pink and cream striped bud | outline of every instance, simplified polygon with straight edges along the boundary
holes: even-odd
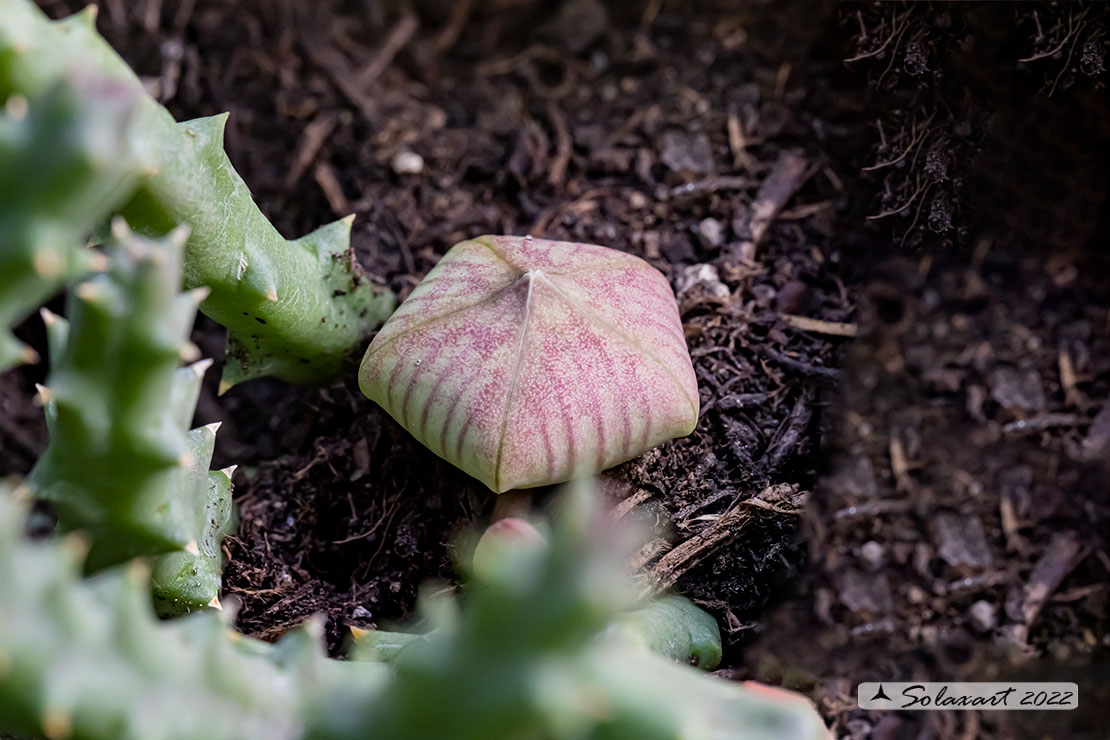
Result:
[[[632,458],[670,438],[691,433],[700,411],[697,384],[672,290],[663,275],[638,257],[600,246],[520,237],[485,236],[463,242],[450,250],[383,327],[369,347],[360,368],[360,388],[428,448],[498,492],[545,485],[592,474]]]

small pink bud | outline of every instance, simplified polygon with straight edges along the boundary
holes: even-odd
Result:
[[[505,558],[511,558],[522,549],[540,547],[546,545],[546,539],[532,524],[522,519],[511,517],[496,521],[488,527],[479,540],[473,555],[473,572],[481,578],[498,570]]]

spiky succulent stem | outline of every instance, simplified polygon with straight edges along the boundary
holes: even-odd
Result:
[[[9,330],[65,284],[88,271],[99,256],[84,246],[90,229],[127,198],[139,171],[122,144],[139,99],[132,89],[88,79],[76,86],[62,80],[32,98],[10,98],[5,110],[0,109],[0,372],[21,361],[33,361],[35,352],[15,340]]]
[[[366,334],[393,310],[394,297],[365,278],[349,246],[350,218],[341,219],[294,241],[284,239],[253,202],[247,187],[231,165],[223,148],[224,115],[177,123],[167,110],[146,94],[138,78],[95,30],[93,13],[88,12],[52,23],[28,0],[0,0],[0,101],[12,94],[34,94],[73,68],[91,69],[141,94],[136,123],[126,143],[147,168],[138,193],[122,210],[132,227],[147,235],[162,236],[179,223],[191,227],[186,250],[186,287],[204,286],[212,290],[200,309],[228,329],[228,361],[224,371],[223,387],[266,374],[294,382],[317,382],[339,373],[351,352],[359,349]]]
[[[460,610],[445,600],[429,604],[428,619],[434,629],[426,638],[410,641],[396,657],[396,675],[373,701],[345,704],[343,695],[317,709],[318,736],[338,740],[356,736],[404,739],[437,737],[458,740],[521,737],[660,740],[728,738],[817,740],[826,736],[821,720],[803,698],[785,695],[778,701],[713,678],[619,639],[597,639],[606,625],[634,603],[631,586],[610,543],[614,539],[585,492],[580,489],[564,506],[560,518],[553,523],[549,545],[536,538],[510,538],[492,550],[470,584],[468,599]]]
[[[378,663],[324,660],[319,650],[319,623],[272,646],[230,634],[212,612],[161,623],[154,620],[145,596],[146,572],[134,567],[105,574],[88,583],[79,581],[79,547],[54,541],[25,542],[20,536],[23,516],[0,489],[0,730],[88,740],[208,740],[268,738],[328,740],[449,738],[459,740],[517,737],[571,739],[702,740],[721,738],[817,740],[825,735],[820,719],[804,699],[753,692],[616,641],[595,639],[598,631],[626,601],[631,586],[599,540],[598,519],[568,508],[555,528],[551,546],[511,552],[473,586],[462,608],[442,599],[427,604],[435,634],[406,648],[393,671]]]
[[[25,516],[6,490],[0,490],[0,733],[11,732],[56,740],[291,740],[305,736],[304,717],[321,692],[347,691],[370,696],[387,676],[383,666],[326,660],[322,652],[318,622],[291,634],[274,646],[231,633],[213,611],[159,623],[151,612],[146,569],[136,565],[82,582],[80,576],[83,549],[79,540],[26,542],[20,537]]]
[[[219,541],[230,519],[230,491],[227,473],[208,474],[217,424],[188,432],[206,362],[178,370],[181,358],[197,351],[186,339],[203,291],[179,293],[182,232],[156,243],[130,234],[121,223],[108,247],[109,269],[77,285],[67,304],[68,321],[44,312],[51,358],[48,385],[39,390],[46,409],[51,441],[28,480],[38,496],[53,503],[63,530],[83,529],[92,538],[88,565],[92,571],[140,555],[179,553],[156,564],[156,590],[161,598],[186,608],[204,605],[219,593]]]

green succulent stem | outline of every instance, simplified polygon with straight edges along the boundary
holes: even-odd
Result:
[[[115,570],[82,582],[83,545],[79,539],[27,542],[22,537],[25,514],[6,489],[0,488],[0,731],[58,740],[292,740],[306,736],[305,718],[321,694],[340,691],[371,697],[388,676],[380,665],[327,660],[321,648],[322,625],[314,622],[271,645],[237,635],[212,611],[160,623],[151,611],[148,587],[149,570],[139,564]]]
[[[218,423],[189,430],[205,370],[211,360],[179,368],[180,359],[197,351],[186,339],[203,291],[178,293],[183,232],[156,243],[127,233],[123,226],[106,247],[109,268],[76,286],[67,305],[68,320],[44,311],[51,368],[47,385],[40,388],[51,440],[28,480],[37,495],[53,503],[62,529],[88,532],[91,547],[86,566],[95,571],[140,555],[154,555],[152,585],[161,613],[172,614],[218,605],[222,559],[220,544],[232,525],[231,469],[209,472]]]
[[[714,618],[682,595],[670,594],[655,599],[643,606],[617,618],[609,628],[607,636],[616,637],[678,662],[691,664],[705,670],[713,670],[719,665],[722,655],[722,645],[719,628]]]
[[[190,227],[184,275],[186,287],[205,287],[211,290],[200,309],[228,329],[228,358],[222,388],[263,375],[295,382],[320,382],[341,372],[371,330],[391,312],[396,302],[390,292],[374,285],[363,273],[350,248],[351,216],[322,227],[299,239],[286,240],[259,210],[242,178],[236,173],[222,146],[226,114],[178,123],[166,109],[144,92],[140,80],[95,30],[95,13],[88,11],[58,22],[52,22],[28,0],[0,0],[0,101],[14,94],[35,95],[74,69],[92,70],[139,95],[137,117],[126,144],[144,168],[138,191],[121,209],[133,229],[149,236],[163,236],[179,223]]]
[[[444,597],[423,603],[434,632],[406,647],[394,664],[325,660],[319,647],[322,624],[316,621],[271,645],[230,633],[213,611],[163,623],[155,620],[145,593],[147,573],[140,567],[117,569],[86,582],[79,578],[81,551],[72,541],[25,541],[21,535],[24,516],[6,492],[0,489],[0,731],[90,740],[253,740],[257,738],[329,740],[448,738],[458,740],[538,736],[555,740],[712,740],[719,738],[820,740],[828,734],[806,700],[751,691],[617,641],[597,639],[598,630],[630,601],[632,587],[600,536],[600,518],[579,502],[567,507],[552,529],[551,547],[508,552],[471,590],[462,606]]]
[[[38,91],[32,98],[15,98],[0,113],[0,372],[17,363],[37,360],[35,352],[16,341],[9,330],[66,284],[91,270],[100,256],[85,246],[86,236],[95,225],[127,198],[138,175],[138,165],[122,145],[135,114],[138,97],[132,89],[86,77],[76,83],[63,79]]]

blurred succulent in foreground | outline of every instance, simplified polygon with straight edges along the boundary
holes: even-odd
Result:
[[[303,716],[323,692],[348,691],[369,697],[387,676],[384,666],[327,660],[320,648],[320,624],[299,630],[272,645],[236,635],[211,610],[163,623],[152,614],[149,593],[149,570],[136,563],[81,581],[83,549],[80,539],[26,541],[22,536],[25,512],[0,483],[0,732],[59,740],[295,740],[306,736]]]
[[[559,739],[698,740],[817,740],[828,736],[818,715],[803,698],[773,701],[617,639],[604,639],[605,626],[636,604],[633,585],[622,569],[623,554],[612,543],[624,541],[597,509],[584,484],[568,494],[561,513],[550,525],[550,546],[538,546],[533,537],[509,537],[491,549],[461,608],[443,598],[424,603],[433,632],[405,648],[396,663],[396,673],[374,702],[330,705],[325,713],[326,738],[350,737],[355,726],[373,728],[379,737],[466,740],[536,737]]]
[[[506,549],[484,579],[474,581],[462,606],[445,597],[424,602],[435,632],[404,651],[392,669],[380,663],[325,660],[319,649],[319,624],[300,630],[273,646],[232,634],[211,611],[168,622],[155,621],[145,594],[146,572],[140,567],[115,569],[84,583],[79,579],[81,550],[72,540],[27,542],[21,535],[24,514],[0,486],[0,731],[89,740],[291,740],[296,739],[482,740],[522,737],[628,740],[819,740],[828,734],[809,702],[785,692],[766,693],[710,677],[618,640],[598,640],[598,632],[631,602],[631,589],[586,496],[576,496],[552,526],[551,547]]]
[[[178,370],[181,357],[197,351],[185,341],[203,292],[179,293],[182,233],[156,243],[130,234],[120,221],[107,249],[109,268],[75,287],[67,304],[68,321],[44,311],[51,365],[47,386],[41,388],[51,439],[28,482],[38,496],[52,502],[62,529],[87,531],[92,544],[86,565],[93,571],[141,555],[166,554],[154,562],[154,592],[167,613],[217,604],[222,560],[219,544],[231,523],[230,470],[208,473],[218,423],[188,431],[208,360]]]
[[[22,97],[10,98],[5,109],[0,109],[0,372],[18,362],[35,360],[35,352],[17,342],[9,330],[67,283],[87,272],[100,257],[84,245],[90,230],[127,197],[138,174],[138,166],[128,155],[122,142],[134,115],[138,97],[130,89],[85,78],[79,86],[63,81],[30,100]]]
[[[628,645],[643,648],[678,662],[690,664],[710,671],[719,665],[722,653],[720,632],[715,619],[681,595],[669,594],[640,605],[631,611],[618,614],[600,636],[604,639],[617,639]],[[546,539],[535,526],[523,519],[513,517],[499,520],[491,524],[482,535],[474,550],[471,568],[472,577],[477,580],[496,578],[498,568],[509,567],[522,550],[547,546]],[[395,634],[390,638],[374,638],[372,631],[361,638],[366,641],[376,640],[384,645],[400,642]]]
[[[673,294],[664,276],[638,257],[599,246],[516,237],[480,237],[454,246],[386,323],[368,348],[360,370],[360,388],[427,447],[498,492],[544,485],[592,474],[636,456],[665,440],[692,432],[700,410],[697,385]]]

